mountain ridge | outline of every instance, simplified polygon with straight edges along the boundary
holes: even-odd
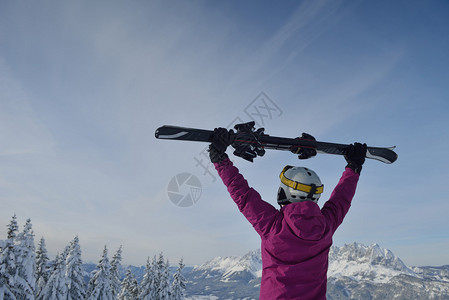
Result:
[[[378,243],[367,246],[359,243],[352,243],[340,247],[332,246],[329,253],[328,286],[327,299],[334,299],[438,299],[449,299],[449,266],[433,267],[409,267],[390,250],[382,247]],[[199,266],[195,267],[186,275],[187,283],[187,295],[193,299],[200,296],[204,297],[208,296],[212,299],[258,299],[262,267],[262,263],[259,248],[242,256],[216,257]]]

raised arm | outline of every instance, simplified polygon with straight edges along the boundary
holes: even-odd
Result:
[[[227,188],[230,195],[242,213],[260,235],[264,236],[268,234],[279,213],[272,205],[262,200],[260,194],[252,188],[249,187],[248,183],[229,159],[225,152],[230,143],[229,132],[223,128],[219,128],[214,130],[214,135],[209,150],[210,157],[220,177]]]
[[[354,196],[362,167],[365,160],[366,148],[366,144],[355,143],[348,148],[345,158],[348,163],[337,185],[331,194],[330,199],[326,202],[321,210],[323,215],[326,217],[331,227],[333,232],[340,226],[351,205],[352,200]]]
[[[262,199],[259,193],[249,186],[247,182],[230,160],[227,158],[220,163],[214,163],[219,175],[223,181],[229,192],[231,197],[237,205],[240,211],[261,236],[266,236],[269,232],[280,213],[276,208]]]

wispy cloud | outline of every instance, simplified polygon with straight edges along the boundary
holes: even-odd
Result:
[[[51,134],[39,118],[35,113],[30,102],[30,97],[20,84],[12,76],[8,67],[0,57],[0,135],[2,138],[2,146],[0,150],[0,155],[10,155],[29,154],[44,153],[52,149],[54,142]]]
[[[376,229],[402,223],[390,232],[392,237],[407,230],[408,218],[390,211],[384,212],[374,204],[366,206],[360,203],[380,203],[388,206],[387,200],[376,200],[379,191],[389,190],[393,178],[401,189],[406,189],[417,165],[428,173],[422,180],[428,185],[443,182],[447,175],[443,167],[446,141],[436,132],[440,128],[448,128],[444,100],[432,100],[445,93],[441,87],[422,84],[409,73],[417,70],[411,61],[433,59],[424,55],[431,44],[393,30],[398,22],[408,29],[410,24],[393,10],[374,10],[370,3],[355,4],[324,0],[301,2],[290,11],[277,14],[277,27],[271,23],[266,32],[261,29],[269,21],[258,16],[258,7],[243,21],[254,24],[249,31],[241,31],[242,20],[233,15],[232,6],[223,11],[203,2],[172,2],[95,3],[85,2],[56,3],[47,8],[36,2],[34,9],[24,10],[17,4],[10,4],[0,12],[0,33],[5,42],[0,52],[0,224],[7,224],[12,214],[17,213],[19,218],[32,218],[37,236],[45,235],[52,253],[59,251],[78,233],[87,259],[96,261],[105,243],[112,248],[124,243],[126,259],[138,263],[160,251],[170,251],[170,255],[182,255],[191,262],[200,263],[202,258],[258,247],[258,237],[240,215],[220,182],[211,183],[195,165],[194,158],[206,145],[155,140],[153,136],[155,128],[166,123],[202,127],[227,126],[236,116],[245,115],[242,110],[262,91],[266,92],[283,111],[282,116],[268,124],[267,133],[296,137],[303,131],[338,142],[355,137],[383,140],[400,140],[400,161],[389,168],[368,162],[360,188],[361,202],[355,204],[347,222],[359,223],[374,209],[387,220]],[[245,176],[274,204],[279,169],[286,163],[298,163],[297,158],[286,153],[271,152],[252,165],[235,159]],[[174,175],[186,171],[197,174],[203,183],[203,194],[197,206],[186,209],[175,207],[167,199],[167,184]],[[329,188],[341,173],[345,160],[325,156],[304,163],[319,169]],[[420,147],[412,137],[415,131],[423,135],[427,130],[443,140],[438,143],[432,142],[432,158],[422,158]],[[393,196],[412,198],[407,214],[419,215],[420,187],[416,186],[403,193],[395,192]],[[383,25],[364,17],[365,11],[389,17]],[[350,239],[359,234],[356,230],[341,228],[342,237]],[[444,183],[433,205],[440,206],[446,193]],[[382,130],[370,124],[377,117],[383,117]],[[429,106],[415,100],[429,94]],[[371,238],[381,238],[382,230],[372,230]],[[432,165],[433,157],[438,157],[438,165]],[[376,32],[380,25],[389,30]],[[423,217],[431,219],[430,209]],[[444,226],[443,221],[431,224]],[[244,34],[257,33],[250,38]],[[445,49],[442,41],[438,48]]]

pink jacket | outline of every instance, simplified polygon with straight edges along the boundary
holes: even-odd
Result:
[[[262,242],[261,248],[263,265],[260,293],[260,299],[314,299],[326,299],[328,256],[329,250],[332,244],[332,236],[349,210],[359,177],[353,170],[346,168],[339,182],[333,191],[330,197],[321,210],[318,205],[310,201],[289,204],[278,210],[270,204],[262,200],[258,192],[248,186],[247,182],[230,160],[227,158],[219,164],[215,162],[215,167],[239,209],[260,235]]]

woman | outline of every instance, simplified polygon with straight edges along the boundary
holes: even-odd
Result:
[[[317,203],[324,188],[317,174],[308,168],[286,166],[280,174],[281,182],[278,194],[277,201],[281,206],[280,210],[263,200],[258,192],[248,186],[247,182],[230,160],[225,152],[232,139],[229,131],[223,128],[217,128],[214,132],[213,139],[209,149],[210,158],[234,201],[242,213],[261,237],[261,247],[263,268],[260,292],[260,299],[326,299],[328,256],[329,250],[332,244],[332,236],[342,221],[349,209],[366,155],[366,144],[355,143],[348,148],[345,157],[347,164],[342,176],[327,202],[320,209]],[[290,150],[298,154],[300,159],[308,158],[317,154],[315,149],[303,149],[295,147]],[[303,134],[302,138],[314,138],[309,135]]]

